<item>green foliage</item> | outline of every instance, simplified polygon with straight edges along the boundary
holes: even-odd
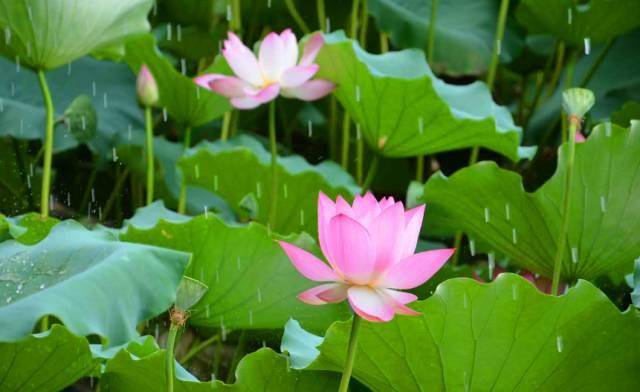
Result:
[[[70,331],[81,335],[96,334],[105,338],[109,345],[123,344],[137,335],[136,327],[139,323],[164,311],[174,301],[176,290],[190,255],[169,250],[119,242],[110,233],[89,231],[74,221],[66,221],[55,226],[47,237],[35,245],[28,246],[15,241],[0,242],[0,306],[0,341],[10,341],[20,339],[30,333],[38,319],[48,315],[53,315],[64,323]]]
[[[325,36],[325,43],[316,61],[320,66],[319,76],[337,83],[335,95],[360,128],[364,138],[373,150],[389,157],[407,157],[479,146],[495,151],[515,161],[521,157],[530,155],[533,151],[519,147],[521,129],[515,125],[508,110],[495,104],[486,86],[481,81],[465,86],[450,85],[434,76],[421,51],[411,50],[375,55],[366,52],[354,41],[346,38],[343,32],[336,32]]]
[[[235,213],[241,216],[249,214],[256,221],[266,224],[268,216],[269,200],[271,190],[270,175],[270,155],[258,141],[251,137],[243,135],[226,142],[202,143],[187,152],[178,164],[186,178],[187,184],[196,185],[218,195],[226,200]],[[277,220],[271,229],[282,234],[304,231],[314,235],[317,231],[317,198],[320,191],[333,198],[340,194],[349,199],[360,191],[350,175],[342,170],[335,162],[327,161],[313,166],[300,156],[278,157],[277,163],[278,173],[278,186],[277,197],[278,209]]]
[[[74,335],[60,325],[54,325],[51,330],[41,334],[31,335],[22,340],[14,342],[0,342],[0,386],[7,391],[59,391],[95,370],[97,362],[92,356],[87,339]]]
[[[483,162],[461,170],[448,178],[440,174],[435,175],[426,183],[421,200],[429,205],[430,210],[426,217],[426,227],[447,232],[463,229],[476,244],[479,250],[506,255],[511,263],[546,276],[552,276],[554,258],[559,238],[562,200],[568,145],[561,147],[558,168],[553,177],[534,193],[524,192],[520,175],[500,168],[491,162]],[[636,174],[640,167],[640,130],[625,130],[611,124],[597,127],[585,143],[577,144],[573,183],[571,190],[572,207],[569,217],[569,232],[562,263],[562,279],[570,282],[578,278],[593,279],[608,273],[625,273],[631,270],[633,261],[640,253],[640,239],[635,234],[640,228],[640,178]]]
[[[439,286],[433,297],[411,306],[424,314],[419,317],[401,316],[389,323],[362,323],[353,376],[375,391],[399,390],[416,392],[427,386],[435,390],[558,390],[603,391],[636,390],[640,385],[636,373],[640,360],[640,316],[634,308],[622,313],[596,288],[583,280],[561,297],[543,295],[524,278],[511,274],[503,274],[491,284],[482,284],[470,279],[451,279]],[[327,332],[317,358],[303,358],[314,361],[308,369],[342,370],[351,322],[336,322]],[[292,364],[298,368],[305,362]]]
[[[323,330],[333,321],[348,317],[345,304],[312,307],[302,303],[295,296],[315,284],[298,273],[275,240],[280,239],[306,247],[317,253],[318,249],[308,235],[293,235],[282,237],[270,232],[262,225],[253,222],[247,225],[229,224],[212,214],[196,216],[185,222],[168,221],[160,218],[153,228],[140,228],[130,225],[120,237],[124,241],[147,244],[192,253],[193,258],[185,274],[206,284],[210,288],[191,311],[190,324],[225,329],[280,329],[290,317],[294,317],[313,330]],[[146,222],[152,221],[147,217]]]
[[[0,29],[5,32],[5,39],[0,40],[0,52],[9,58],[33,69],[53,69],[66,64],[94,51],[98,51],[103,55],[113,52],[113,45],[118,44],[128,36],[142,33],[150,29],[146,16],[152,5],[152,0],[96,0],[89,2],[81,0],[49,0],[45,2],[37,0],[1,0],[0,5]]]

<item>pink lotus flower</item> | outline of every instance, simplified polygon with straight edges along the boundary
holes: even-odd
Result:
[[[347,299],[355,312],[364,319],[375,322],[391,321],[395,314],[414,315],[420,314],[405,305],[418,299],[415,295],[397,290],[412,289],[422,284],[435,274],[454,252],[454,249],[433,250],[414,254],[424,215],[424,205],[405,211],[402,202],[395,202],[392,197],[381,199],[379,203],[372,194],[368,193],[363,197],[357,196],[352,206],[339,196],[335,202],[320,192],[318,204],[318,230],[320,245],[328,265],[310,253],[286,242],[279,242],[297,270],[306,277],[314,281],[329,282],[312,288],[300,294],[298,298],[304,302],[315,305],[340,302]]]
[[[586,137],[579,131],[577,131],[575,137],[575,142],[578,143],[583,143],[586,141]]]
[[[157,104],[159,100],[159,91],[158,86],[151,72],[145,63],[141,65],[136,82],[136,90],[138,98],[141,104],[145,106],[153,106]]]
[[[312,101],[323,97],[333,90],[334,84],[325,80],[310,80],[318,72],[319,66],[313,62],[324,42],[322,35],[316,32],[306,43],[302,56],[298,62],[298,44],[295,36],[289,28],[280,33],[270,32],[260,44],[258,59],[254,54],[234,33],[228,32],[228,40],[224,41],[223,55],[236,76],[230,76],[218,74],[205,74],[194,78],[197,84],[229,98],[232,105],[239,109],[251,109],[274,99],[279,95],[308,101]]]

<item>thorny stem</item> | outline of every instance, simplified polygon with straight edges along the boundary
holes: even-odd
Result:
[[[38,75],[41,91],[44,99],[46,110],[45,146],[42,183],[41,198],[41,216],[46,219],[49,215],[49,201],[51,178],[52,156],[53,152],[54,122],[54,108],[48,84],[43,70],[39,70]]]
[[[186,184],[186,179],[184,175],[182,175],[181,185],[180,190],[178,208],[178,212],[181,214],[185,214],[186,210],[187,193]],[[191,144],[191,127],[187,127],[185,130],[184,145],[184,151],[190,148]]]
[[[278,188],[277,179],[277,151],[276,128],[275,121],[276,105],[276,101],[274,98],[269,105],[269,137],[271,156],[271,168],[270,201],[270,205],[268,219],[269,226],[273,229],[275,226],[277,214],[277,186]]]
[[[153,202],[154,196],[154,162],[153,139],[153,133],[152,112],[151,107],[147,106],[145,109],[145,123],[146,145],[146,161],[147,165],[146,169],[147,173],[147,187],[146,204],[149,205]]]
[[[349,383],[353,369],[355,357],[357,346],[357,342],[361,321],[362,319],[356,314],[354,314],[351,329],[349,341],[347,351],[347,355],[345,361],[345,365],[342,376],[339,388],[339,392],[347,392],[348,390]]]
[[[571,205],[571,199],[570,194],[571,190],[575,155],[575,137],[579,129],[581,119],[576,116],[569,116],[569,149],[567,159],[566,173],[563,194],[563,204],[561,226],[558,245],[554,261],[554,266],[551,292],[553,296],[558,294],[559,283],[562,264],[566,242],[568,240],[567,236],[569,228],[569,221]]]

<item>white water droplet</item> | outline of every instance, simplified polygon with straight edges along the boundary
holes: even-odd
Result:
[[[558,335],[556,338],[556,346],[558,353],[561,353],[563,350],[563,340],[562,336]]]
[[[484,219],[486,223],[489,223],[490,221],[490,211],[488,207],[485,207],[484,210]]]
[[[231,4],[228,4],[227,6],[227,10],[226,17],[228,22],[230,22],[232,19],[232,9]]]
[[[584,38],[584,51],[585,55],[589,55],[590,54],[591,46],[591,42],[589,37],[585,37],[587,38]]]
[[[470,252],[471,256],[475,256],[476,252],[475,244],[475,240],[473,239],[469,239],[469,244]]]
[[[311,120],[309,120],[308,123],[308,137],[311,138],[313,133],[313,124]]]
[[[517,300],[517,287],[514,285],[512,285],[512,297],[514,301]]]
[[[489,280],[493,280],[493,275],[495,268],[495,253],[493,252],[489,252],[488,255],[488,266]]]
[[[241,266],[240,257],[238,255],[236,262],[238,271],[239,270],[241,270]]]
[[[195,172],[195,178],[198,179],[199,179],[200,175],[199,166],[197,163],[194,168]]]
[[[577,263],[578,261],[578,248],[576,247],[572,247],[571,250],[571,258],[573,263]]]
[[[571,25],[573,20],[573,17],[572,8],[568,8],[567,11],[567,21],[569,25]]]
[[[283,196],[285,199],[288,198],[288,188],[286,184],[283,184]]]
[[[517,244],[517,233],[516,228],[512,228],[512,242],[515,244]]]
[[[166,39],[167,41],[171,41],[172,39],[172,24],[170,23],[168,23],[166,29]]]
[[[506,203],[508,204],[505,204],[505,216],[507,220],[510,220],[511,216],[510,211],[510,204]]]
[[[257,198],[261,198],[261,193],[262,195],[261,188],[261,182],[259,181],[257,182],[256,183],[256,194]]]
[[[92,95],[95,97],[97,94],[97,89],[96,82],[94,81],[92,81]]]
[[[600,196],[600,208],[603,213],[606,212],[607,206],[606,202],[606,198],[604,196]]]
[[[496,40],[497,54],[498,56],[501,55],[502,47],[501,40],[499,39]]]
[[[467,293],[464,293],[463,298],[463,307],[466,309],[468,306],[468,300]]]
[[[605,134],[607,137],[611,137],[612,131],[612,127],[610,122],[606,122],[608,123],[605,123]]]
[[[168,120],[168,113],[166,108],[163,108],[162,111],[163,122],[167,122]]]
[[[204,213],[205,219],[208,219],[208,206],[204,206]]]
[[[330,33],[331,29],[331,27],[330,18],[326,18],[326,33]]]
[[[218,175],[214,175],[214,191],[218,191]]]
[[[423,134],[424,128],[424,121],[423,117],[419,117],[418,122],[418,126],[419,134]]]
[[[360,97],[361,99],[360,92],[360,86],[358,85],[356,85],[355,90],[355,94],[356,102],[360,102]]]
[[[257,290],[257,299],[260,304],[262,301],[262,297],[261,290],[259,287]]]
[[[176,29],[176,38],[178,42],[181,42],[182,40],[182,32],[181,25],[179,24],[177,24]]]
[[[300,213],[300,225],[303,226],[304,226],[304,212],[301,208]]]

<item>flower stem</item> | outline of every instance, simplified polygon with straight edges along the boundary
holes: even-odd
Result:
[[[344,170],[347,170],[348,166],[349,155],[350,139],[350,118],[349,114],[345,111],[343,115],[342,134],[342,142],[341,161],[341,165]]]
[[[178,209],[178,213],[185,214],[186,210],[187,191],[186,188],[186,179],[184,175],[182,177],[179,198]],[[190,148],[191,144],[191,127],[187,127],[185,130],[184,145],[184,151]]]
[[[376,153],[374,153],[368,170],[367,175],[362,186],[362,194],[364,195],[370,187],[377,172],[380,156]]]
[[[38,75],[41,91],[43,96],[46,109],[45,147],[44,154],[43,174],[41,196],[41,216],[46,219],[49,215],[49,199],[51,179],[51,174],[53,147],[54,127],[54,108],[48,84],[43,70],[39,70]]]
[[[223,116],[222,128],[221,133],[220,139],[223,141],[227,141],[229,137],[230,130],[231,118],[232,111],[227,111]]]
[[[319,27],[321,31],[321,32],[326,33],[326,17],[325,4],[324,0],[316,0],[317,15],[318,17]]]
[[[309,27],[307,25],[299,13],[297,9],[293,0],[285,0],[285,4],[289,12],[296,23],[300,29],[301,29],[304,34],[308,34],[310,31]]]
[[[345,365],[340,384],[339,392],[347,392],[348,390],[349,383],[353,369],[357,345],[358,333],[361,322],[361,318],[356,314],[354,314],[348,346],[347,356],[345,361]]]
[[[146,204],[148,205],[152,203],[154,198],[154,162],[153,139],[153,133],[152,112],[151,107],[147,106],[145,109],[145,124],[146,142],[147,184],[147,189]]]
[[[490,91],[492,91],[495,80],[496,73],[499,60],[499,54],[504,33],[509,6],[509,0],[501,0],[497,26],[496,27],[496,31],[494,44],[492,54],[487,80],[487,84]]]
[[[268,219],[268,224],[271,229],[275,228],[277,209],[277,154],[276,127],[275,121],[276,109],[276,101],[272,100],[269,105],[269,136],[271,156],[271,173],[270,196],[270,205]]]
[[[569,222],[571,205],[571,199],[570,195],[571,191],[575,154],[575,138],[576,134],[579,130],[580,119],[574,115],[569,118],[570,123],[569,128],[569,136],[568,140],[569,146],[563,195],[563,204],[561,226],[558,245],[554,261],[554,266],[551,291],[552,295],[557,295],[558,291],[562,264],[569,226]]]
[[[168,335],[166,349],[166,378],[167,392],[173,392],[174,380],[174,365],[175,345],[178,332],[180,327],[176,324],[172,322],[170,328]]]
[[[427,61],[431,67],[433,63],[433,55],[435,39],[435,27],[436,23],[437,11],[439,3],[439,0],[431,0],[431,11],[429,27],[428,35],[427,54]]]

